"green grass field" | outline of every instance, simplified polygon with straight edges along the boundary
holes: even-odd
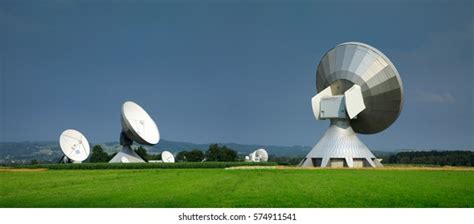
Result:
[[[149,169],[145,170],[56,170],[25,172],[0,171],[0,207],[474,207],[474,171],[420,170],[374,170],[370,169],[348,170],[315,169],[311,170],[294,169],[247,170],[202,169]]]

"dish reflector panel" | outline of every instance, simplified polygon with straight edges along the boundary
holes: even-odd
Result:
[[[173,154],[168,151],[164,151],[161,153],[162,161],[165,163],[173,163],[175,162],[175,158],[174,158]]]
[[[90,149],[89,144],[86,138],[78,130],[68,129],[63,132],[60,136],[60,147],[65,156],[74,161],[79,162],[86,160],[90,153]]]
[[[333,95],[341,95],[355,84],[360,86],[366,109],[359,114],[356,119],[350,121],[351,126],[356,133],[371,134],[386,130],[398,117],[402,109],[403,101],[403,86],[398,71],[389,59],[381,52],[375,48],[366,44],[355,42],[347,42],[339,45],[329,51],[324,55],[319,64],[316,75],[316,84],[318,93],[325,91],[328,87],[333,86]]]
[[[267,162],[268,160],[268,154],[266,150],[261,148],[262,149],[258,149],[254,152],[255,158],[255,160],[261,162]]]
[[[127,137],[138,143],[148,145],[153,145],[158,143],[160,139],[160,135],[157,126],[153,120],[143,108],[137,104],[130,101],[128,101],[123,104],[122,109],[122,124],[123,132],[126,133]]]

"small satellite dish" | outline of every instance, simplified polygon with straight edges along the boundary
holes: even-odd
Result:
[[[130,101],[126,101],[122,106],[121,121],[122,127],[122,131],[120,135],[120,143],[123,147],[121,151],[109,161],[110,163],[119,162],[124,162],[121,157],[125,157],[129,162],[133,163],[142,162],[146,162],[130,148],[134,141],[140,144],[147,145],[154,145],[158,143],[160,139],[160,134],[157,126],[153,120],[143,108],[137,104]]]
[[[268,154],[266,150],[262,148],[261,148],[251,153],[247,156],[245,156],[245,161],[250,162],[267,162],[268,160]]]
[[[266,150],[262,148],[261,149],[257,149],[254,153],[255,153],[255,160],[258,162],[267,162],[268,160],[268,154]]]
[[[63,131],[60,137],[60,147],[64,155],[63,161],[69,160],[74,163],[79,163],[87,159],[90,153],[90,147],[88,142],[86,138],[79,131],[71,129]]]
[[[321,167],[382,167],[380,161],[373,155],[365,144],[359,140],[356,133],[367,134],[379,133],[389,127],[398,117],[401,112],[403,104],[403,87],[399,73],[390,60],[381,52],[375,48],[366,44],[357,42],[349,42],[338,45],[327,52],[322,58],[317,68],[316,77],[317,94],[311,99],[314,116],[318,120],[330,119],[330,126],[321,139],[300,164],[301,166],[308,167],[316,166]]]
[[[172,153],[168,151],[163,151],[161,154],[162,162],[165,163],[174,163],[175,161],[175,159]]]

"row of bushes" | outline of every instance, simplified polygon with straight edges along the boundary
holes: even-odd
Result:
[[[199,168],[223,168],[239,166],[274,166],[278,163],[270,162],[262,162],[258,163],[248,162],[180,162],[178,163],[93,163],[51,164],[22,165],[17,165],[13,168],[44,168],[56,170],[69,169],[176,169]]]
[[[474,166],[474,152],[470,151],[415,151],[413,152],[400,152],[390,156],[384,158],[383,163],[400,164],[429,164],[443,166]]]

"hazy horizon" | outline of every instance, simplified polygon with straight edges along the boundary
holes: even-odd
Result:
[[[154,148],[155,146],[159,147],[163,140],[165,141],[181,144],[181,143],[195,145],[203,145],[207,146],[211,144],[215,144],[224,145],[231,147],[234,145],[250,146],[255,145],[255,146],[278,147],[300,147],[304,148],[309,147],[310,149],[314,147],[313,145],[279,145],[269,144],[247,143],[225,142],[215,142],[201,143],[182,141],[178,141],[166,139],[161,139],[157,145],[153,146],[141,145],[137,143],[133,145],[145,147],[147,149]],[[406,150],[411,151],[470,151],[474,151],[474,148],[460,148],[456,149],[450,148],[409,148],[395,148],[387,149],[371,148],[371,151],[376,152],[401,152]],[[36,141],[32,140],[30,141],[6,141],[0,142],[0,144],[19,143],[54,143],[59,145],[59,140],[38,140]],[[109,144],[119,145],[119,141],[106,141],[102,142],[89,142],[91,145],[91,147],[98,144],[101,145],[111,145]],[[188,150],[192,148],[183,148],[183,150]],[[161,149],[166,149],[165,147]]]

